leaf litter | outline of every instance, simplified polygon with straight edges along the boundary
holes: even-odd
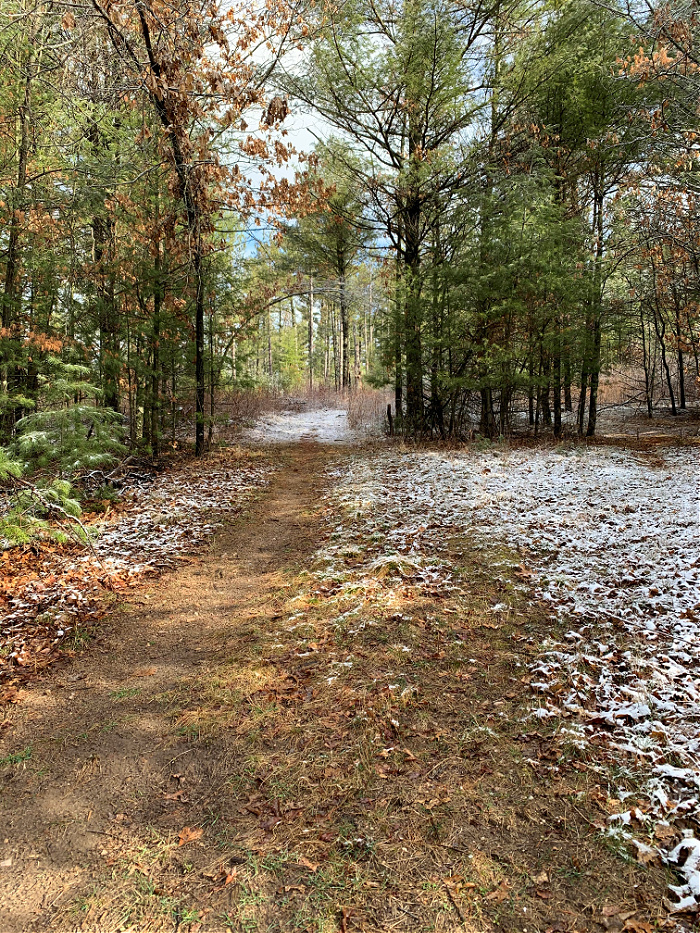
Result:
[[[103,615],[105,593],[132,586],[142,579],[171,569],[210,538],[227,516],[237,513],[251,496],[266,485],[273,468],[266,460],[240,448],[230,448],[199,462],[192,461],[163,472],[124,477],[119,505],[90,523],[94,552],[72,545],[66,547],[41,541],[29,549],[13,548],[0,554],[0,699],[13,700],[17,683],[48,665],[79,631],[94,625]]]
[[[599,828],[616,838],[635,845],[641,863],[660,859],[675,869],[682,883],[671,886],[667,907],[672,912],[697,911],[700,906],[700,563],[698,552],[697,452],[691,448],[666,450],[662,461],[651,462],[623,449],[562,447],[551,450],[489,450],[458,452],[389,450],[350,459],[335,470],[334,504],[344,513],[323,553],[322,577],[327,593],[370,593],[388,580],[409,577],[429,595],[459,593],[459,583],[446,553],[449,538],[472,533],[492,571],[521,580],[515,586],[571,626],[562,638],[547,638],[532,669],[538,699],[531,715],[541,719],[571,720],[558,731],[561,740],[614,762],[627,761],[627,773],[640,782],[635,809],[623,809],[630,792],[623,785],[615,790],[619,806]],[[521,555],[520,564],[504,561],[492,546],[501,541]],[[490,607],[495,615],[510,611],[507,603]]]
[[[524,664],[537,653],[535,639],[549,613],[528,604],[533,573],[491,534],[483,551],[474,551],[473,533],[458,541],[466,520],[459,514],[450,528],[395,509],[392,490],[384,500],[391,517],[346,493],[347,469],[356,465],[344,455],[333,472],[342,488],[325,500],[325,519],[300,532],[307,504],[319,505],[304,469],[277,478],[272,494],[255,507],[255,521],[237,523],[226,546],[263,555],[249,570],[255,587],[241,589],[239,577],[221,599],[228,611],[236,605],[225,650],[188,674],[171,695],[167,718],[178,739],[198,753],[188,758],[186,785],[171,768],[146,813],[164,846],[142,855],[143,818],[104,847],[111,853],[82,927],[94,929],[96,914],[117,918],[127,906],[134,907],[138,880],[114,880],[113,865],[127,863],[151,879],[157,897],[137,905],[144,929],[162,894],[208,911],[207,929],[219,929],[212,912],[226,909],[236,929],[309,928],[325,923],[334,930],[342,915],[347,930],[412,928],[412,921],[446,931],[466,922],[470,928],[543,929],[564,933],[591,929],[613,898],[623,912],[609,919],[616,931],[636,914],[664,925],[659,909],[663,870],[621,865],[617,854],[586,830],[589,813],[578,813],[590,777],[576,769],[547,774],[559,757],[540,730],[522,734]],[[383,467],[401,454],[377,457],[367,476],[384,481]],[[514,594],[509,563],[528,571]],[[66,927],[75,923],[74,898],[62,908]],[[223,622],[217,617],[201,624],[212,626],[218,646]],[[288,545],[301,536],[303,544],[289,565]],[[491,584],[492,564],[509,582]],[[296,520],[280,525],[279,515],[288,511]],[[299,464],[317,455],[304,448]],[[203,837],[190,840],[189,831],[202,828]]]

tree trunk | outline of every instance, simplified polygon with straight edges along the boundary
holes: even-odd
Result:
[[[570,354],[568,348],[564,355],[564,390],[565,408],[566,412],[573,412],[571,389],[572,378]]]
[[[352,325],[353,339],[354,376],[354,384],[356,388],[360,388],[361,382],[360,344],[358,332],[357,322],[354,320]]]
[[[402,430],[403,413],[403,358],[400,320],[401,316],[400,311],[400,302],[397,295],[396,303],[393,347],[394,365],[394,406],[396,427],[399,431]]]
[[[420,207],[417,201],[408,207],[406,214],[404,260],[405,272],[404,281],[406,281],[404,342],[406,365],[406,422],[409,430],[414,434],[422,431],[424,417],[422,347],[421,333],[422,325],[419,230],[420,226]]]
[[[588,373],[585,368],[585,362],[581,373],[579,398],[577,410],[577,429],[579,437],[583,436],[588,385]]]
[[[334,381],[335,390],[338,391],[340,388],[340,381],[341,363],[339,355],[338,337],[338,333],[336,321],[335,308],[331,304],[330,313],[330,324],[332,341]]]
[[[272,388],[273,372],[272,338],[271,336],[272,328],[272,312],[268,310],[267,319],[267,364],[268,374],[270,378],[270,385]]]
[[[552,414],[549,400],[550,388],[549,381],[541,388],[540,397],[540,403],[542,414],[542,422],[545,427],[552,427]]]
[[[651,346],[647,350],[646,329],[644,318],[643,309],[640,305],[640,319],[642,342],[643,360],[645,383],[645,397],[649,419],[653,418],[653,384],[650,371],[651,359]]]
[[[350,385],[349,329],[346,287],[346,278],[344,257],[339,254],[338,259],[339,286],[340,343],[341,361],[341,385],[343,390],[349,389]]]
[[[214,349],[214,333],[215,321],[213,308],[210,302],[209,329],[209,419],[207,437],[207,448],[211,449],[213,438],[213,429],[215,414],[215,398],[216,376]]]
[[[17,183],[10,196],[11,218],[8,242],[2,309],[2,328],[9,328],[14,322],[17,298],[17,276],[19,261],[19,239],[21,222],[23,190],[26,184],[29,137],[29,117],[31,78],[29,72],[25,79],[24,97],[18,113],[19,133]]]
[[[198,190],[198,167],[187,160],[179,134],[187,135],[187,129],[178,122],[178,116],[172,112],[172,105],[160,90],[163,69],[152,43],[150,30],[143,5],[138,4],[137,9],[141,30],[150,67],[156,81],[146,85],[153,104],[170,143],[179,186],[178,194],[184,206],[191,243],[191,266],[195,281],[195,451],[197,456],[203,455],[205,443],[204,317],[204,304],[205,300],[203,222],[202,210]],[[111,28],[110,34],[114,40],[114,25],[104,13]]]
[[[309,392],[312,393],[314,384],[313,379],[313,365],[314,343],[313,315],[314,303],[314,280],[312,275],[310,278],[309,298],[308,321],[308,374]]]
[[[14,353],[13,346],[15,342],[10,335],[11,328],[17,315],[19,300],[19,292],[17,283],[19,266],[19,245],[21,217],[24,212],[23,198],[27,175],[27,163],[29,147],[29,119],[31,87],[32,80],[30,62],[27,61],[23,100],[18,109],[19,137],[18,152],[17,182],[10,195],[11,218],[7,249],[4,287],[2,301],[2,327],[5,332],[2,342],[4,345],[0,354],[2,365],[2,388],[5,394],[9,393],[14,378],[10,375]],[[3,416],[4,433],[11,434],[17,415],[10,407]]]
[[[554,416],[553,433],[556,438],[561,437],[562,431],[561,381],[561,358],[560,349],[557,348],[553,361],[553,392]]]
[[[685,383],[684,362],[682,344],[683,339],[682,335],[680,309],[677,301],[676,304],[676,321],[677,360],[678,382],[678,401],[680,410],[686,410],[686,405]]]
[[[590,376],[590,390],[589,415],[586,436],[591,437],[595,435],[597,420],[597,407],[600,369],[602,329],[600,315],[597,314],[594,321],[592,366]]]
[[[595,176],[594,185],[595,194],[593,231],[595,235],[593,293],[592,308],[593,342],[588,369],[590,376],[589,416],[586,435],[590,437],[594,435],[596,430],[598,390],[601,362],[603,287],[602,266],[604,246],[604,196],[603,176],[602,171]]]
[[[493,439],[496,437],[496,425],[493,408],[493,404],[492,389],[490,387],[480,389],[481,402],[480,433],[484,438]]]
[[[672,380],[666,352],[665,335],[665,323],[663,319],[659,320],[661,312],[657,314],[655,310],[654,315],[654,324],[660,347],[662,365],[666,378],[667,385],[669,393],[672,416],[676,417],[677,413],[675,395],[673,389]]]

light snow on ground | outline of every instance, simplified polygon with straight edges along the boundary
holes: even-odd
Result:
[[[55,554],[48,573],[43,571],[40,579],[31,579],[13,592],[0,619],[0,648],[13,663],[24,664],[24,653],[38,622],[55,646],[86,619],[99,618],[99,601],[105,587],[114,588],[134,582],[142,575],[175,567],[180,559],[213,535],[226,516],[237,513],[251,496],[268,483],[273,467],[264,463],[236,463],[223,467],[205,461],[205,465],[189,466],[153,477],[132,478],[123,489],[123,500],[117,513],[107,520],[91,526],[94,535],[91,547],[76,557],[74,550]]]
[[[343,444],[352,443],[356,440],[356,436],[349,426],[346,410],[324,408],[306,411],[286,411],[270,413],[259,419],[253,427],[244,433],[244,437],[252,443],[293,443],[301,441],[315,441],[321,443],[330,443]]]
[[[493,571],[513,581],[513,570],[528,578],[534,596],[564,621],[564,638],[546,643],[533,670],[538,700],[532,714],[558,722],[564,717],[571,741],[583,748],[601,744],[642,778],[648,806],[611,816],[608,831],[631,841],[643,832],[656,843],[647,853],[639,842],[640,857],[661,856],[678,869],[681,883],[672,889],[672,909],[695,909],[700,902],[700,570],[698,526],[697,450],[690,448],[667,450],[654,459],[613,448],[561,447],[553,450],[484,451],[459,453],[383,451],[373,457],[353,458],[338,473],[337,502],[361,526],[365,541],[380,533],[394,550],[393,560],[404,559],[450,586],[449,566],[439,554],[447,538],[472,531]],[[514,557],[503,559],[503,544]],[[332,544],[326,557],[333,562]]]
[[[127,570],[129,577],[156,569],[171,566],[178,556],[189,552],[215,533],[226,514],[235,514],[253,493],[267,484],[273,468],[265,464],[233,464],[225,468],[212,466],[201,472],[182,470],[162,474],[144,485],[136,485],[124,490],[124,498],[129,506],[116,522],[103,524],[94,546],[108,572]],[[89,561],[93,558],[88,553],[85,558]]]

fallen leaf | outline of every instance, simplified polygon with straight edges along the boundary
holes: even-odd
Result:
[[[316,872],[319,866],[302,856],[298,857],[298,863],[312,872]]]
[[[203,836],[203,829],[199,828],[191,828],[187,826],[180,830],[178,846],[183,846],[199,839]]]
[[[485,900],[492,901],[499,903],[503,901],[507,898],[509,891],[509,883],[504,879],[499,884],[490,894],[486,895]]]
[[[623,931],[628,931],[628,933],[653,933],[653,928],[649,923],[632,919],[627,919],[624,925]]]
[[[236,880],[238,873],[238,869],[234,869],[230,872],[222,871],[219,877],[221,882],[214,888],[214,892],[217,893],[221,891],[226,886]]]
[[[660,823],[654,827],[654,838],[664,844],[669,845],[674,842],[678,835],[678,831],[668,824]]]
[[[639,863],[646,866],[652,864],[661,862],[661,857],[658,850],[645,844],[638,840],[633,840],[637,850],[636,856]]]

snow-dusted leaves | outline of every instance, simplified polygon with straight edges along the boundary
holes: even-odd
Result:
[[[217,459],[212,458],[160,474],[149,481],[141,480],[124,490],[124,505],[110,520],[97,527],[92,551],[46,545],[36,554],[15,549],[2,554],[4,564],[0,588],[0,682],[24,670],[36,670],[46,664],[77,627],[93,623],[100,617],[103,591],[129,585],[145,575],[173,567],[179,558],[194,549],[215,532],[225,515],[238,511],[245,500],[266,483],[272,468],[261,460],[246,456],[238,458],[224,453]]]
[[[700,571],[698,528],[697,455],[695,449],[668,450],[654,460],[613,448],[560,448],[550,450],[440,452],[392,450],[350,459],[337,474],[335,501],[343,515],[325,552],[327,574],[341,588],[376,578],[379,569],[398,578],[409,575],[423,587],[450,588],[456,585],[445,551],[447,541],[469,532],[495,577],[504,575],[571,626],[564,638],[547,642],[534,670],[538,704],[533,713],[541,718],[567,718],[566,741],[584,748],[594,744],[641,764],[645,779],[645,829],[666,825],[671,831],[657,835],[651,854],[675,865],[685,883],[675,888],[671,905],[685,910],[700,903],[700,871],[697,854],[700,807]],[[349,541],[361,542],[352,581],[342,572]],[[504,545],[519,555],[519,561],[506,568],[499,550]],[[634,839],[635,827],[617,821],[613,831]]]

